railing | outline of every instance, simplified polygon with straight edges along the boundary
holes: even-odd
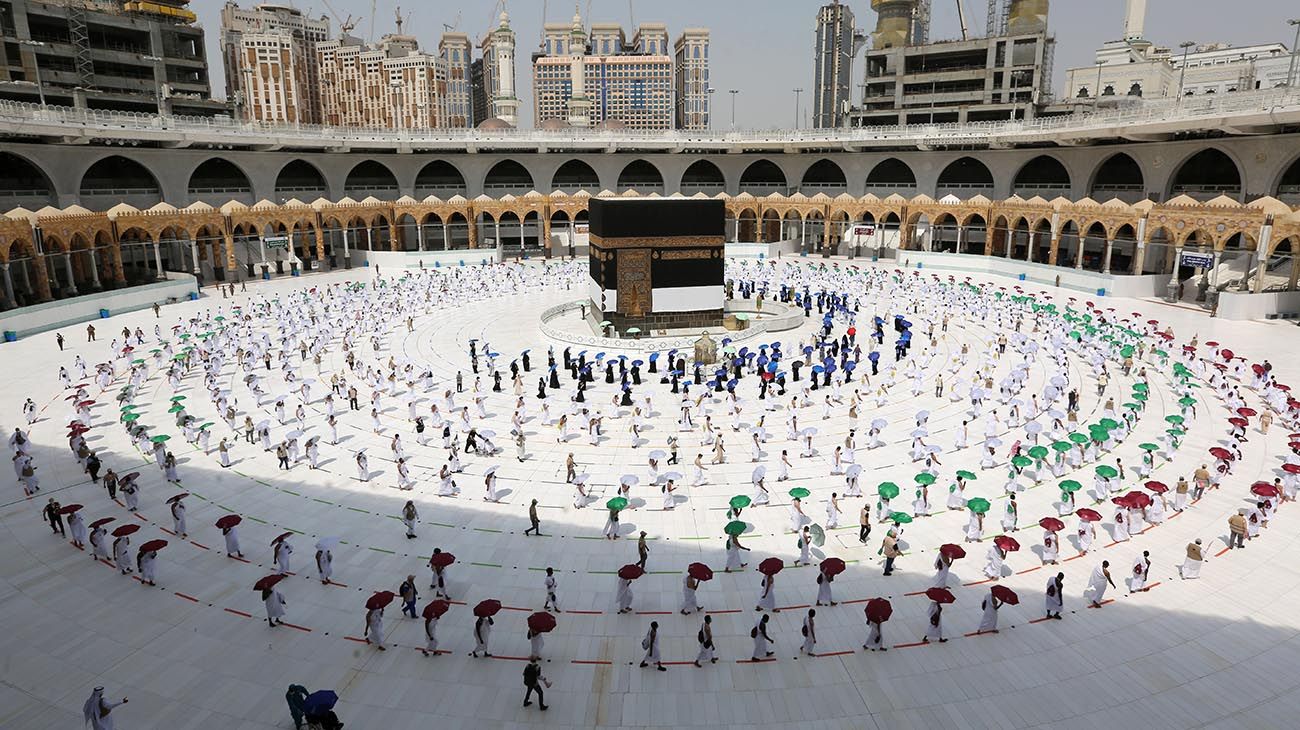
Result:
[[[1204,119],[1219,124],[1228,115],[1288,112],[1300,113],[1300,89],[1284,88],[1219,95],[1146,100],[1131,107],[1025,120],[901,125],[839,129],[761,130],[722,132],[699,130],[642,131],[638,130],[605,131],[574,129],[547,130],[533,129],[482,130],[473,129],[393,130],[380,128],[313,125],[285,125],[239,121],[228,117],[160,116],[155,114],[52,106],[13,101],[0,101],[0,133],[21,133],[26,125],[54,125],[80,128],[80,133],[91,137],[97,132],[125,133],[170,131],[179,135],[202,134],[308,140],[318,145],[343,145],[518,144],[557,145],[569,143],[650,143],[666,145],[742,145],[746,143],[791,144],[845,144],[892,141],[950,143],[953,138],[971,142],[988,142],[998,138],[1087,132],[1147,123],[1167,125]]]

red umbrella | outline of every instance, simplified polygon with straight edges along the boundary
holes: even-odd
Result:
[[[93,405],[97,402],[93,400],[87,400],[83,401],[79,401],[77,404],[77,407],[88,407]]]
[[[1196,350],[1190,345],[1184,345],[1182,349],[1186,352],[1193,352]]]
[[[1116,505],[1128,509],[1135,507],[1127,495],[1117,497],[1113,498],[1112,497],[1111,502]]]
[[[617,574],[619,578],[626,580],[634,580],[639,578],[645,573],[644,569],[637,565],[633,564],[627,564],[618,570]]]
[[[1277,487],[1266,482],[1257,482],[1251,486],[1251,492],[1260,496],[1270,498],[1277,497],[1280,493]]]
[[[455,557],[453,554],[446,552],[440,552],[431,556],[430,563],[433,566],[442,569],[447,567],[455,562]]]
[[[379,591],[375,593],[366,601],[365,606],[367,610],[381,609],[389,605],[395,599],[395,594],[390,591]]]
[[[477,617],[488,617],[493,616],[501,610],[501,604],[499,600],[492,599],[488,599],[482,601],[474,607],[473,613]]]
[[[65,515],[74,513],[82,509],[84,505],[78,504],[70,504],[68,505],[64,505],[60,508],[59,513]]]
[[[139,471],[129,473],[123,476],[120,481],[129,481],[137,478],[141,475]]]
[[[1208,452],[1217,459],[1228,460],[1233,460],[1233,453],[1222,447],[1213,447]]]
[[[1257,375],[1262,375],[1266,372],[1261,364],[1253,364],[1251,367],[1253,372]]]
[[[1076,511],[1076,515],[1084,522],[1098,522],[1102,520],[1102,516],[1095,510],[1087,508],[1081,508]]]
[[[556,625],[556,620],[555,616],[548,612],[535,612],[528,617],[527,622],[529,629],[535,632],[543,633],[547,633],[555,629]]]
[[[1289,385],[1279,383],[1275,383],[1273,387],[1284,392],[1289,392],[1291,389]]]
[[[1147,490],[1157,494],[1162,494],[1168,492],[1168,486],[1161,482],[1157,481],[1147,481],[1144,486]]]
[[[939,551],[942,555],[951,559],[958,559],[966,557],[966,552],[962,546],[955,544],[945,544],[940,546]]]
[[[423,610],[423,617],[427,619],[435,618],[439,618],[447,612],[451,605],[449,601],[441,599],[437,599],[427,604]]]
[[[1224,348],[1220,353],[1222,357],[1226,360],[1230,360],[1234,358],[1234,353],[1229,349]]]
[[[1300,464],[1296,464],[1286,463],[1281,468],[1288,473],[1295,474],[1300,474]]]
[[[846,565],[842,559],[835,557],[824,559],[820,565],[821,572],[829,576],[833,577],[845,571]]]
[[[272,540],[270,544],[273,546],[278,543],[290,537],[295,533],[291,532],[284,532]]]
[[[1045,517],[1040,520],[1038,524],[1046,530],[1052,532],[1058,532],[1064,529],[1065,525],[1060,519],[1053,517]]]
[[[108,523],[115,521],[115,517],[106,517],[93,521],[90,525],[91,529],[100,527]]]
[[[147,541],[140,546],[139,551],[148,552],[160,550],[168,544],[167,540],[157,539]]]
[[[242,522],[242,518],[238,515],[230,514],[232,515],[226,515],[218,519],[215,524],[219,529],[227,529],[235,527]]]
[[[1152,498],[1146,493],[1138,491],[1130,491],[1122,497],[1131,505],[1140,508],[1150,506],[1153,502]]]
[[[710,581],[713,577],[713,572],[709,566],[699,562],[688,565],[688,574],[693,578],[699,581]]]
[[[77,398],[81,396],[79,394],[75,392],[67,396],[65,396],[65,400],[72,400]],[[78,390],[81,388],[77,388]]]
[[[864,610],[868,621],[874,623],[882,623],[888,620],[892,614],[892,605],[887,599],[877,597],[867,601]]]
[[[1219,346],[1219,343],[1215,341],[1207,341],[1207,342],[1203,344],[1208,347],[1215,348]]]
[[[931,600],[937,603],[946,604],[955,603],[955,597],[948,589],[939,587],[933,587],[926,590],[925,595]]]
[[[1019,543],[1013,538],[1007,535],[1000,535],[994,538],[994,544],[1005,552],[1014,552],[1020,549]]]
[[[1246,428],[1249,424],[1246,418],[1238,417],[1232,417],[1227,420],[1229,424],[1242,428]]]
[[[991,594],[998,600],[1004,603],[1012,605],[1017,605],[1019,601],[1018,595],[1011,589],[1003,585],[996,585],[991,588]]]
[[[284,574],[274,574],[265,576],[257,581],[252,588],[256,591],[264,591],[269,590],[286,577]]]
[[[1249,418],[1257,415],[1257,410],[1247,407],[1237,408],[1237,413],[1241,416]]]
[[[136,524],[126,524],[116,528],[111,534],[115,537],[121,537],[130,535],[136,532],[140,529],[140,525]]]
[[[758,567],[759,572],[769,576],[779,573],[784,567],[781,558],[769,557],[761,562]]]
[[[189,496],[189,493],[181,493],[171,497],[166,500],[168,504],[174,503],[180,500]]]

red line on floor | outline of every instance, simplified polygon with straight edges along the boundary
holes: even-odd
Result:
[[[561,613],[584,615],[601,615],[605,612],[600,611],[572,610],[566,610]]]
[[[980,585],[986,583],[993,582],[994,579],[990,578],[986,578],[986,579],[978,581],[965,583],[961,584],[965,587]]]
[[[248,618],[252,618],[252,614],[238,610],[229,608],[223,608],[223,611]]]
[[[1031,620],[1027,623],[1032,624],[1040,623],[1045,621],[1052,620],[1048,617],[1042,617],[1035,619]]]
[[[485,658],[501,660],[518,661],[529,661],[529,657],[525,656],[514,656],[492,655]]]
[[[199,548],[205,550],[211,550],[207,546],[203,545],[192,540],[189,541],[189,542]]]
[[[1016,575],[1020,575],[1040,570],[1043,566],[1039,565],[1041,566],[1037,566],[1017,572]]]
[[[502,606],[502,610],[514,611],[519,612],[531,612],[533,609],[526,608],[507,606]]]
[[[1170,520],[1179,517],[1177,516],[1181,516],[1182,512],[1176,511],[1174,513],[1170,515],[1165,519]]]
[[[1122,541],[1114,541],[1104,546],[1103,545],[1103,549],[1111,547],[1118,545]]]
[[[904,596],[911,596],[924,595],[926,591],[917,591],[913,592],[905,593]]]
[[[571,660],[571,664],[588,665],[611,665],[613,662],[606,660]]]
[[[814,656],[821,657],[830,657],[846,655],[850,655],[856,653],[852,650],[846,650],[844,651],[818,653]]]
[[[306,627],[286,622],[281,622],[280,626],[281,625],[296,629],[301,631],[311,633],[313,629]]]
[[[1232,548],[1229,548],[1225,547],[1225,548],[1216,553],[1215,553],[1214,557],[1219,557],[1223,555],[1228,552]]]
[[[1064,562],[1067,562],[1075,560],[1080,559],[1086,556],[1086,554],[1081,554],[1068,558],[1065,559]]]
[[[1143,592],[1148,591],[1162,584],[1162,582],[1155,582],[1145,587],[1145,590],[1141,592]]]
[[[195,603],[199,603],[198,599],[188,595],[178,592],[174,592],[175,595],[184,599]]]
[[[347,588],[348,586],[344,584],[330,580],[324,584],[329,587],[334,587]]]
[[[794,610],[808,608],[812,605],[810,604],[801,604],[797,605],[793,605],[779,607],[775,610],[779,611],[784,610]]]
[[[232,555],[227,555],[228,558],[236,560],[242,562],[250,564],[252,562],[244,558]]]
[[[839,602],[845,605],[861,603],[865,603],[872,599],[866,598],[861,599],[855,599],[844,601]]]
[[[1114,599],[1106,599],[1100,603],[1100,606],[1104,606],[1114,601]],[[1100,607],[1091,603],[1087,606],[1090,608],[1095,608]]]
[[[660,663],[667,666],[673,666],[692,665],[696,662],[692,661],[665,661]]]
[[[905,648],[910,648],[927,645],[927,642],[919,642],[896,644],[892,647],[896,649]]]
[[[357,643],[366,644],[370,644],[366,639],[349,636],[342,637],[346,640],[352,641]]]
[[[722,610],[713,610],[705,611],[705,613],[710,615],[717,614],[727,614],[740,613],[744,612],[740,609],[726,609]]]
[[[670,611],[636,611],[634,615],[670,615],[674,612]]]
[[[768,658],[756,659],[748,659],[736,660],[736,663],[741,664],[747,664],[768,663],[778,661],[773,657],[766,657]]]
[[[170,535],[175,536],[178,534],[173,531],[167,528],[159,526],[161,527],[158,528]]]
[[[132,514],[138,519],[143,522],[148,522],[147,518],[144,517],[144,516],[137,512],[133,512]]]
[[[973,632],[964,634],[964,637],[973,637],[988,634],[997,633],[994,631],[977,631]]]
[[[69,543],[79,550],[80,550],[84,551],[84,547],[80,547],[75,544],[74,542],[70,541],[69,542]]]

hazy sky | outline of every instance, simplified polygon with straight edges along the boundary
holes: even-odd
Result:
[[[800,113],[807,124],[813,69],[814,28],[817,10],[825,0],[581,0],[584,17],[588,6],[595,21],[623,23],[660,21],[667,24],[672,40],[688,25],[711,28],[711,80],[715,93],[714,128],[729,127],[731,112],[728,89],[740,89],[736,104],[737,126],[756,128],[790,127],[795,119],[795,88],[804,88]],[[1219,41],[1235,45],[1279,41],[1291,46],[1295,31],[1285,21],[1300,14],[1296,0],[1149,0],[1145,35],[1156,43],[1174,45],[1186,39],[1203,43]],[[336,12],[363,18],[353,34],[365,38],[371,29],[371,3],[375,3],[374,37],[395,31],[394,10],[399,4],[411,17],[406,30],[418,37],[424,49],[435,49],[444,24],[456,25],[476,43],[495,22],[498,4],[495,0],[328,0]],[[1066,68],[1090,64],[1099,44],[1122,36],[1125,0],[1056,0],[1051,4],[1050,28],[1057,38],[1054,91],[1061,93]],[[551,23],[570,20],[574,3],[561,0],[511,0],[506,3],[517,35],[523,125],[532,126],[529,55],[539,45],[543,13]],[[214,94],[224,96],[225,84],[219,59],[219,10],[226,0],[195,0],[190,4],[205,28]],[[960,37],[955,0],[934,0],[932,40]],[[986,0],[963,0],[972,32],[983,33]],[[859,27],[869,32],[876,22],[868,0],[850,0]],[[325,0],[281,0],[317,16],[329,12]],[[854,64],[854,79],[860,75],[860,64]],[[240,0],[243,6],[257,4],[252,0]]]

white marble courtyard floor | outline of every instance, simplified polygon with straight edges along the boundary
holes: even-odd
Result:
[[[794,467],[789,483],[769,479],[774,504],[746,509],[750,571],[724,575],[722,533],[728,498],[751,492],[749,444],[717,414],[729,444],[727,464],[710,467],[707,485],[681,488],[677,509],[662,512],[658,493],[639,486],[617,542],[600,539],[606,513],[599,504],[576,510],[562,464],[568,451],[612,495],[618,474],[646,472],[645,454],[675,432],[676,402],[664,386],[652,385],[657,411],[643,447],[633,450],[625,417],[614,421],[601,445],[556,444],[554,428],[527,423],[529,460],[518,464],[510,447],[494,458],[467,458],[457,499],[436,497],[441,448],[417,446],[401,405],[391,404],[379,437],[360,413],[345,417],[339,446],[321,445],[322,470],[277,470],[275,457],[236,438],[231,470],[185,443],[165,412],[172,389],[157,372],[136,402],[161,432],[171,433],[189,506],[190,541],[173,537],[165,498],[176,491],[118,427],[114,388],[96,399],[90,443],[118,473],[141,470],[143,489],[138,519],[89,482],[68,451],[63,427],[73,416],[55,373],[80,352],[90,364],[106,360],[110,342],[123,325],[153,333],[154,314],[146,311],[98,322],[99,342],[86,345],[83,326],[67,328],[68,351],[59,353],[51,333],[0,347],[0,425],[10,434],[28,396],[43,410],[31,433],[43,491],[31,500],[9,479],[0,507],[0,729],[81,727],[81,704],[94,685],[132,701],[114,712],[118,728],[292,728],[283,695],[291,683],[339,691],[338,712],[349,728],[553,727],[1054,728],[1292,727],[1300,706],[1299,507],[1290,503],[1247,549],[1225,553],[1228,516],[1246,504],[1250,483],[1279,476],[1289,430],[1279,423],[1264,437],[1255,424],[1236,472],[1191,509],[1116,545],[1100,529],[1093,553],[1078,559],[1070,541],[1063,545],[1065,620],[1043,622],[1043,588],[1052,566],[1040,567],[1038,518],[1057,514],[1054,478],[1020,494],[1020,551],[1009,556],[1003,584],[1020,593],[1021,604],[1000,610],[1001,633],[974,635],[990,585],[981,573],[988,538],[953,567],[956,602],[944,613],[948,644],[920,646],[936,547],[961,540],[967,513],[943,510],[948,483],[957,468],[979,474],[969,493],[993,501],[985,535],[996,535],[1006,469],[979,470],[977,449],[945,450],[932,513],[906,527],[908,550],[891,578],[882,577],[877,551],[886,526],[877,524],[866,547],[856,542],[858,499],[844,499],[844,516],[816,557],[839,556],[850,564],[834,585],[839,606],[818,609],[819,658],[799,655],[799,623],[816,594],[815,568],[789,566],[798,553],[788,525],[786,488],[808,486],[807,514],[822,523],[824,498],[843,481],[830,473],[830,452],[849,428],[844,408],[822,421],[820,398],[800,418],[819,427],[817,456],[805,459],[786,437],[782,410],[769,415],[766,464],[788,448]],[[575,296],[559,290],[443,307],[391,333],[385,352],[427,364],[441,385],[468,368],[467,339],[488,336],[504,360],[531,347],[535,370],[523,380],[530,410],[547,343],[540,340],[534,313]],[[1270,359],[1281,382],[1300,384],[1300,333],[1289,324],[1224,322],[1164,304],[1108,299],[1097,303],[1174,327],[1176,350],[1193,335],[1231,347],[1252,362]],[[86,506],[87,521],[106,516],[143,525],[132,542],[164,537],[157,588],[145,587],[51,534],[39,511],[50,495]],[[968,404],[933,398],[930,380],[918,399],[900,382],[884,407],[865,406],[861,422],[890,417],[886,448],[859,451],[863,489],[874,509],[877,482],[897,481],[909,503],[916,466],[906,456],[912,415],[927,407],[932,435],[948,446]],[[427,557],[435,546],[457,554],[450,581],[455,605],[438,628],[444,656],[424,658],[422,624],[388,608],[386,653],[361,643],[365,598],[415,573],[423,606],[430,597]],[[520,706],[526,617],[543,606],[542,572],[555,566],[563,611],[544,651],[549,712]],[[1225,438],[1225,405],[1206,387],[1181,449],[1151,477],[1173,485]],[[270,540],[284,530],[296,531],[295,575],[281,583],[291,625],[269,629],[252,582],[271,571]],[[1154,441],[1178,406],[1165,369],[1151,361],[1151,397],[1134,433],[1102,460],[1137,465],[1140,441]],[[749,663],[761,558],[783,558],[773,633],[776,662]],[[693,668],[700,616],[680,617],[682,570],[696,560],[718,571],[698,592],[713,621],[720,662]],[[615,614],[613,571],[636,560],[635,530],[650,534],[649,574],[635,582],[635,614]],[[973,354],[966,378],[999,332],[956,312],[942,358],[968,343]],[[473,604],[500,598],[491,659],[470,659]],[[863,600],[888,596],[895,611],[883,630],[888,653],[864,652]],[[417,466],[415,492],[396,491],[387,440],[398,428]],[[1081,591],[1100,560],[1110,559],[1118,587],[1102,609],[1087,609]],[[321,535],[339,535],[333,586],[314,580],[311,544]],[[660,621],[667,673],[638,668],[640,641],[650,620]],[[240,300],[364,275],[355,271],[253,284]],[[1082,395],[1080,424],[1096,421],[1102,407],[1092,375],[1076,361],[1072,376]],[[246,564],[226,558],[214,519],[238,513]],[[1153,590],[1130,595],[1121,580],[1140,551],[1151,551]],[[182,382],[190,409],[229,436],[194,373]],[[1198,581],[1179,580],[1185,545],[1199,536],[1210,557]],[[203,300],[164,307],[163,325],[227,303],[209,290]],[[514,396],[488,393],[488,410],[505,446]],[[496,504],[480,500],[483,470],[497,463],[506,497]],[[408,497],[420,507],[419,538],[408,541],[396,516]],[[228,368],[224,376],[256,421],[271,417]],[[530,498],[540,500],[544,538],[522,537]],[[352,453],[368,446],[375,480],[358,482]],[[684,473],[699,447],[696,431],[681,434]],[[1107,393],[1122,402],[1134,380],[1116,372]],[[308,421],[318,434],[324,417],[318,384]],[[598,376],[592,404],[610,412],[607,386]],[[1025,392],[1041,391],[1046,373],[1038,362]],[[777,336],[788,343],[808,338],[816,316],[802,330]],[[343,367],[341,350],[330,350],[324,375]],[[1091,488],[1094,463],[1072,476]],[[983,435],[983,418],[971,422],[972,444]],[[1261,409],[1258,396],[1243,385],[1248,404]]]

